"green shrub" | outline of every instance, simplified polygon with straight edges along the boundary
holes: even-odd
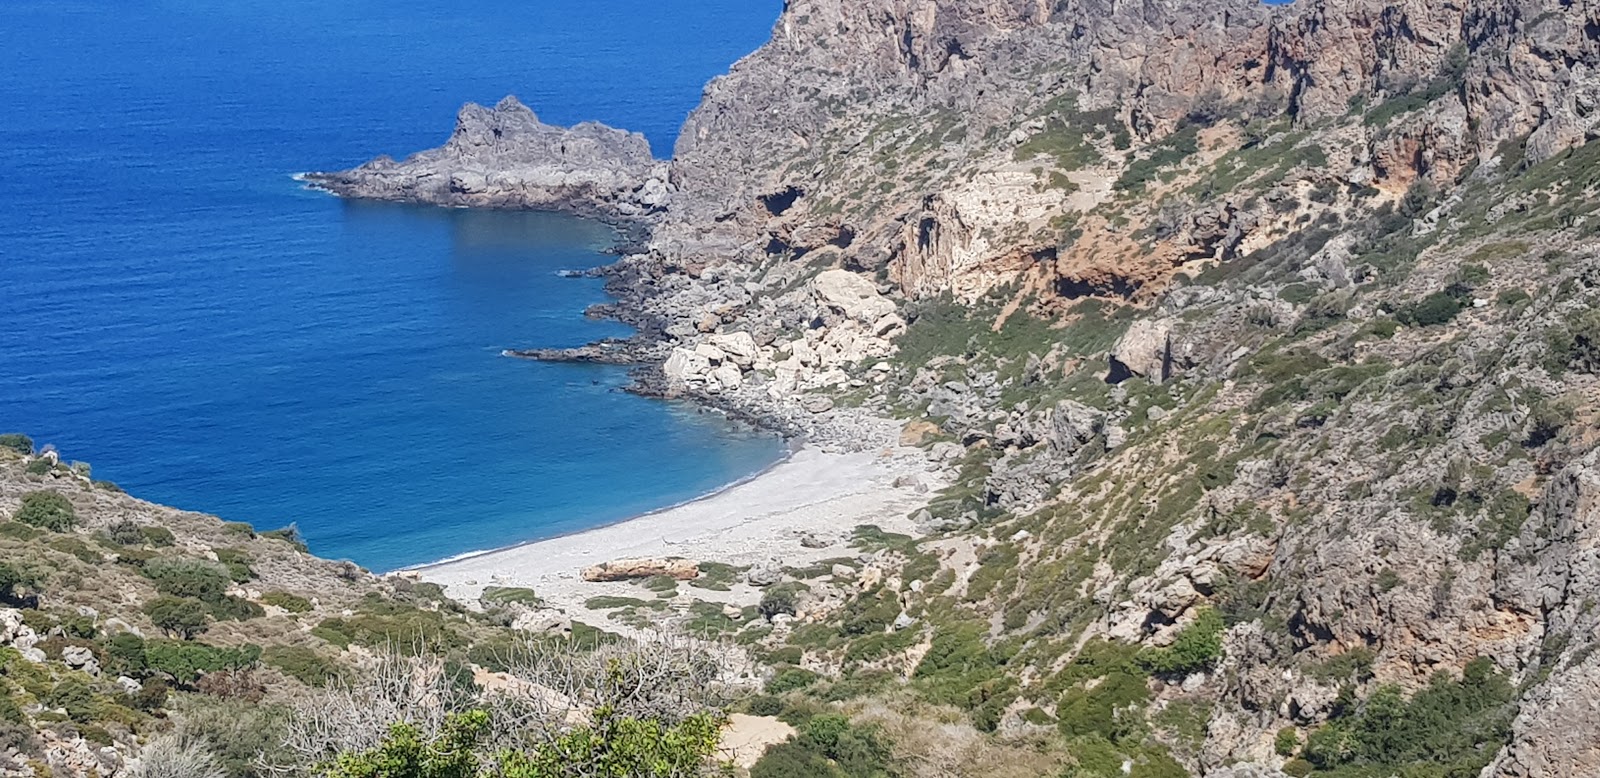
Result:
[[[14,521],[0,522],[0,537],[23,541],[35,540],[46,533],[29,525]]]
[[[796,611],[797,600],[799,591],[798,586],[790,583],[771,586],[764,591],[757,607],[758,614],[764,618],[769,619],[780,614],[794,615]]]
[[[1444,290],[1430,294],[1419,301],[1402,307],[1396,313],[1396,317],[1400,322],[1409,326],[1433,326],[1445,324],[1453,319],[1468,306],[1468,295],[1458,290]]]
[[[805,688],[815,683],[818,679],[818,675],[811,671],[795,667],[791,667],[779,671],[766,685],[766,692],[774,695]]]
[[[1600,373],[1600,310],[1591,309],[1576,314],[1568,318],[1564,325],[1553,328],[1547,336],[1551,362],[1558,369],[1570,368],[1585,373]]]
[[[1437,775],[1475,775],[1510,738],[1516,690],[1488,659],[1477,659],[1467,665],[1460,681],[1439,673],[1408,701],[1397,686],[1382,686],[1355,710],[1337,717],[1311,734],[1302,750],[1302,757],[1317,769],[1360,768],[1373,774],[1412,773],[1412,768],[1432,766]]]
[[[184,557],[158,557],[143,564],[142,571],[154,584],[161,593],[178,597],[190,597],[209,602],[218,602],[223,598],[232,580],[225,567],[207,560]]]
[[[259,533],[259,537],[283,542],[288,544],[301,553],[310,553],[308,548],[295,525],[291,524],[290,526],[274,530]]]
[[[783,712],[785,703],[779,698],[772,695],[759,695],[750,699],[745,706],[748,713],[752,715],[774,717]]]
[[[1066,688],[1058,702],[1056,713],[1060,730],[1070,738],[1097,734],[1109,740],[1114,739],[1125,729],[1128,717],[1138,717],[1150,698],[1147,677],[1136,659],[1137,651],[1134,647],[1102,640],[1093,640],[1086,644],[1049,685]]]
[[[19,433],[0,434],[0,449],[7,449],[25,455],[31,455],[34,450],[34,442],[29,436]]]
[[[784,743],[772,746],[750,770],[750,778],[877,778],[891,774],[892,746],[877,727],[853,725],[845,715],[833,713],[825,713],[813,717],[802,726],[797,734]]]
[[[274,590],[264,593],[261,598],[262,603],[280,608],[290,613],[297,614],[309,612],[314,608],[309,599],[287,592]]]
[[[253,666],[261,659],[262,651],[260,646],[249,644],[239,647],[219,647],[196,642],[155,640],[148,642],[145,649],[146,662],[150,671],[167,674],[179,683],[190,684],[206,673],[247,669]]]
[[[13,601],[23,589],[34,589],[40,585],[41,578],[35,571],[12,562],[0,561],[0,600]]]
[[[53,491],[36,491],[25,494],[17,511],[13,518],[21,523],[55,532],[65,532],[70,530],[77,524],[77,516],[74,506],[65,496]]]
[[[217,557],[218,561],[226,567],[230,578],[236,583],[244,583],[256,578],[255,572],[250,566],[253,559],[244,549],[230,548],[217,548],[212,551]]]
[[[159,526],[147,526],[140,529],[146,543],[159,548],[173,546],[176,542],[175,536],[169,529]]]
[[[143,607],[144,612],[156,627],[169,636],[188,640],[205,631],[208,623],[208,613],[205,603],[196,599],[183,597],[161,596],[152,600]]]
[[[436,611],[425,611],[404,604],[373,599],[364,601],[359,612],[353,616],[323,619],[311,633],[341,648],[354,644],[369,646],[389,645],[402,652],[428,651],[440,652],[465,646],[466,640],[446,623],[444,615]],[[579,635],[575,622],[574,636]]]
[[[262,659],[268,665],[276,668],[285,674],[313,687],[321,687],[343,676],[344,669],[339,663],[324,656],[311,648],[296,646],[271,646],[263,652]]]
[[[228,534],[246,538],[253,538],[257,536],[252,525],[246,522],[223,522],[223,529]]]
[[[131,520],[125,519],[110,526],[107,530],[106,536],[113,543],[124,546],[141,545],[146,541],[140,526]]]
[[[536,607],[543,605],[543,601],[533,589],[518,587],[508,587],[490,586],[485,588],[480,596],[480,601],[487,605],[497,605],[520,604]]]
[[[259,605],[246,599],[230,596],[226,596],[220,599],[206,603],[208,610],[214,619],[221,621],[233,620],[238,621],[243,621],[264,616],[266,611]]]
[[[56,468],[56,463],[49,459],[41,457],[29,462],[25,468],[25,473],[29,475],[41,476],[52,472]]]
[[[1300,745],[1298,730],[1293,727],[1284,727],[1277,732],[1274,739],[1274,752],[1280,756],[1288,757],[1293,755]]]
[[[1226,626],[1220,613],[1211,608],[1206,608],[1199,613],[1194,621],[1181,630],[1172,644],[1164,648],[1151,649],[1141,652],[1138,660],[1150,672],[1161,675],[1183,675],[1209,668],[1222,656],[1223,645],[1222,638]]]

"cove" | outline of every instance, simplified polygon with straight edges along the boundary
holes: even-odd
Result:
[[[600,225],[554,214],[464,211],[340,201],[299,187],[292,172],[354,165],[377,151],[401,154],[441,143],[459,103],[516,93],[551,122],[597,119],[646,133],[662,155],[705,81],[763,41],[779,4],[728,0],[686,5],[556,2],[453,5],[413,2],[214,4],[176,0],[133,3],[24,1],[8,4],[0,31],[0,97],[10,108],[0,131],[0,282],[8,322],[0,331],[0,427],[29,433],[144,498],[268,528],[296,523],[316,553],[383,570],[587,528],[696,497],[768,465],[783,454],[780,441],[697,410],[623,394],[626,375],[614,367],[530,363],[498,356],[505,347],[574,345],[627,331],[620,324],[584,319],[583,308],[605,299],[599,280],[562,278],[557,272],[605,264],[611,232]]]

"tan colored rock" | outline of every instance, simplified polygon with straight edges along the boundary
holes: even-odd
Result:
[[[922,420],[914,420],[907,423],[902,429],[899,441],[902,446],[919,446],[929,438],[940,433],[941,429],[938,425],[930,421]]]
[[[834,269],[821,272],[813,281],[813,290],[819,302],[851,319],[868,324],[875,323],[896,311],[894,303],[881,295],[873,283],[861,275],[843,270]]]
[[[698,562],[686,559],[650,558],[636,558],[614,560],[583,569],[580,575],[584,581],[595,582],[621,581],[662,576],[666,576],[679,580],[692,580],[699,576]]]
[[[1155,383],[1160,383],[1170,377],[1171,364],[1170,355],[1171,325],[1163,320],[1143,319],[1135,322],[1113,347],[1109,355],[1113,377],[1124,371],[1127,375],[1145,378]]]

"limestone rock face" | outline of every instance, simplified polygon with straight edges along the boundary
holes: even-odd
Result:
[[[460,109],[454,131],[445,146],[418,153],[398,162],[384,155],[348,171],[304,175],[312,185],[343,196],[458,206],[557,210],[610,219],[646,219],[660,213],[671,197],[664,166],[653,159],[645,137],[591,122],[568,128],[547,125],[514,97],[507,97],[491,109],[471,103]]]
[[[837,269],[821,272],[812,283],[820,303],[856,321],[864,323],[874,323],[894,313],[895,309],[893,302],[882,296],[875,285],[859,274]]]
[[[665,576],[680,580],[691,580],[699,576],[699,564],[691,560],[658,558],[635,558],[614,560],[583,569],[580,575],[584,581],[595,582],[621,581],[658,576]]]
[[[1600,775],[1600,710],[1594,703],[1600,696],[1600,656],[1591,650],[1600,631],[1600,618],[1578,593],[1600,590],[1600,449],[1563,470],[1548,486],[1542,499],[1541,514],[1531,518],[1507,555],[1515,561],[1501,569],[1499,594],[1516,607],[1530,613],[1542,614],[1549,636],[1563,636],[1560,672],[1533,690],[1513,723],[1513,742],[1495,766],[1492,775],[1516,778],[1550,775]]]

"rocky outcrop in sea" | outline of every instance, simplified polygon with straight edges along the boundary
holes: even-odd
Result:
[[[615,129],[597,122],[587,122],[568,128],[546,124],[514,97],[508,96],[492,108],[469,103],[459,111],[454,131],[444,146],[418,153],[399,161],[383,155],[349,171],[304,173],[303,179],[313,186],[341,196],[450,206],[563,211],[623,225],[651,221],[664,211],[671,192],[665,163],[655,160],[643,135]]]

